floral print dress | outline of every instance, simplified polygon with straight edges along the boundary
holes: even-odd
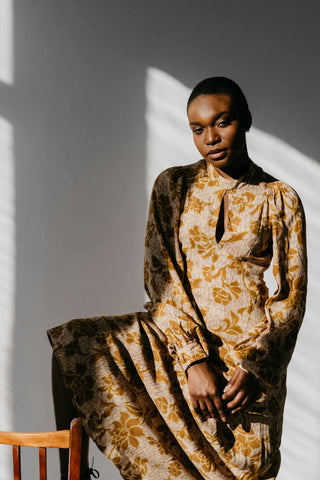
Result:
[[[253,163],[247,173],[238,180],[227,179],[219,175],[212,165],[202,160],[195,164],[167,169],[156,179],[151,198],[145,244],[145,288],[150,298],[145,311],[114,317],[102,317],[74,320],[49,330],[48,334],[73,402],[82,416],[86,430],[104,454],[114,462],[126,480],[248,479],[275,480],[280,464],[279,451],[285,395],[286,368],[291,357],[305,308],[307,272],[306,265],[304,213],[299,197],[290,187],[267,174]],[[253,373],[260,382],[262,394],[248,412],[229,415],[226,422],[201,417],[191,407],[185,371],[192,362],[205,358],[220,370],[226,383],[238,365]],[[279,289],[270,296],[263,278],[264,271],[271,265]]]

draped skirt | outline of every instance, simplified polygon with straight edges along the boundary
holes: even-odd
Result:
[[[191,407],[186,375],[174,351],[169,350],[166,338],[147,312],[139,312],[121,316],[76,319],[47,331],[55,355],[60,365],[64,381],[74,405],[83,419],[84,428],[98,447],[118,468],[125,480],[180,480],[275,479],[280,461],[279,447],[281,432],[281,421],[275,421],[271,411],[264,409],[229,416],[225,422],[203,417]]]

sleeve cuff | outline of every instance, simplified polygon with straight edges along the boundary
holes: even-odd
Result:
[[[198,361],[204,359],[208,358],[208,355],[201,345],[198,341],[194,340],[194,341],[190,342],[182,348],[176,349],[180,363],[185,371],[193,363]]]

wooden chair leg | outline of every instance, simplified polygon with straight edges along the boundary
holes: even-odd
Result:
[[[47,451],[45,447],[40,447],[39,450],[39,464],[40,480],[47,480]]]
[[[13,451],[13,464],[14,480],[21,480],[21,461],[20,450],[20,446],[15,445],[12,447]]]
[[[71,421],[70,436],[70,440],[69,463],[69,473],[68,480],[79,480],[80,476],[80,467],[81,453],[82,431],[82,423],[80,418],[76,418]],[[71,477],[70,472],[73,472]]]

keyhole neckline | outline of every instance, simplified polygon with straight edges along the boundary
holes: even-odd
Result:
[[[237,187],[241,184],[245,184],[246,182],[245,180],[252,166],[252,163],[248,171],[242,176],[236,179],[231,178],[223,177],[210,162],[206,162],[206,166],[208,178],[216,180],[220,184],[222,188],[229,190]]]

